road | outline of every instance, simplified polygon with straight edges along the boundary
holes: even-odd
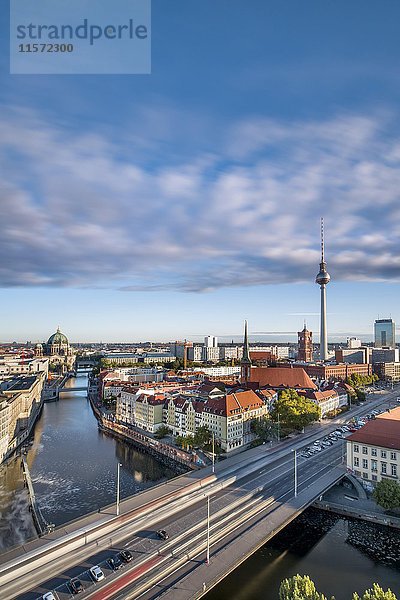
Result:
[[[205,562],[207,542],[207,497],[210,497],[210,520],[209,535],[211,555],[222,545],[238,538],[243,530],[255,521],[273,513],[280,506],[294,501],[294,449],[298,450],[335,428],[335,424],[331,422],[316,425],[306,435],[284,442],[273,449],[262,447],[256,452],[242,454],[233,461],[229,459],[217,465],[216,477],[208,476],[203,488],[192,490],[180,498],[171,498],[151,512],[128,520],[115,522],[113,529],[97,539],[71,551],[67,547],[63,556],[38,568],[27,567],[26,573],[2,585],[3,575],[0,579],[0,596],[5,600],[13,598],[34,600],[49,590],[55,590],[60,600],[72,597],[65,583],[72,577],[78,576],[86,589],[80,597],[101,600],[111,598],[136,598],[144,594],[146,598],[156,598],[163,589],[158,583],[168,577],[170,582]],[[297,457],[297,477],[299,494],[335,466],[344,462],[344,441],[338,441],[332,446],[309,458]],[[114,574],[104,561],[124,548],[128,548],[133,555],[133,561]],[[360,416],[398,393],[394,391],[384,397],[377,397],[351,412]],[[88,570],[93,564],[99,564],[107,577],[103,582],[94,584],[89,577]],[[169,532],[170,540],[160,541],[155,532],[161,528]],[[341,422],[349,417],[347,413],[336,421]],[[245,456],[252,456],[250,463]],[[169,575],[178,571],[178,575]]]

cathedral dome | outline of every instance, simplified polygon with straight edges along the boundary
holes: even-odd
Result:
[[[57,332],[50,336],[48,340],[47,345],[50,345],[49,346],[54,344],[58,345],[62,344],[69,345],[69,343],[67,337],[61,332],[59,328],[57,328]]]

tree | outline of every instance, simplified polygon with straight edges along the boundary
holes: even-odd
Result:
[[[265,417],[260,418],[262,419],[254,419],[251,423],[251,429],[257,437],[261,442],[266,442],[277,438],[277,424],[271,420]]]
[[[155,438],[157,439],[161,439],[168,435],[172,433],[171,429],[167,426],[165,425],[161,425],[156,431],[154,435]]]
[[[373,495],[374,500],[381,506],[386,509],[392,509],[400,507],[400,485],[395,481],[387,479],[383,479],[383,480],[377,483],[374,490]]]
[[[202,448],[210,442],[212,438],[212,434],[206,426],[200,426],[196,431],[194,435],[194,445],[199,447]]]
[[[353,594],[353,600],[397,600],[395,594],[389,589],[385,591],[376,583],[374,583],[371,589],[365,591],[362,597],[361,597],[356,593]]]
[[[320,419],[320,409],[314,402],[300,395],[293,389],[281,391],[279,399],[275,403],[271,412],[271,416],[275,422],[278,420],[278,414],[281,425],[301,431],[307,425]]]
[[[190,435],[186,436],[177,436],[175,439],[175,444],[187,450],[192,449],[194,444],[194,440],[193,436]]]
[[[296,576],[283,580],[280,586],[279,593],[279,600],[327,600],[327,598],[321,593],[316,590],[314,582],[307,576],[296,575]],[[364,594],[360,597],[357,593],[353,593],[352,600],[397,600],[396,596],[389,588],[386,592],[375,582],[372,587],[364,592]],[[333,596],[330,600],[334,600]]]
[[[327,600],[325,596],[317,591],[313,582],[309,576],[302,576],[297,574],[293,577],[283,580],[280,586],[279,593],[279,600]]]

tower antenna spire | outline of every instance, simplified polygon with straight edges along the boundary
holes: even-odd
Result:
[[[321,261],[324,262],[324,220],[322,216],[321,219]]]

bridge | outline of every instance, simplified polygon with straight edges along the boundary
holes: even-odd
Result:
[[[98,365],[99,363],[100,357],[85,357],[81,356],[76,358],[75,363],[76,369],[81,368],[93,368],[93,367]]]
[[[121,503],[119,512],[114,505],[58,529],[48,535],[0,556],[0,597],[4,600],[37,598],[47,591],[54,590],[60,600],[71,598],[66,582],[72,576],[78,576],[86,590],[81,598],[101,599],[122,598],[126,600],[137,598],[185,600],[199,598],[298,515],[345,475],[343,446],[335,445],[308,459],[298,458],[297,451],[306,442],[290,440],[273,449],[262,446],[218,463],[214,474],[211,467],[181,476],[132,497]],[[114,573],[107,564],[105,559],[128,547],[134,559],[122,569]],[[87,570],[87,564],[99,564],[106,576],[104,582],[93,584]],[[161,541],[154,532],[164,528],[169,534],[169,540]]]
[[[88,387],[86,386],[78,386],[76,387],[63,387],[58,390],[59,395],[60,394],[64,392],[69,392],[84,391],[88,391]]]

